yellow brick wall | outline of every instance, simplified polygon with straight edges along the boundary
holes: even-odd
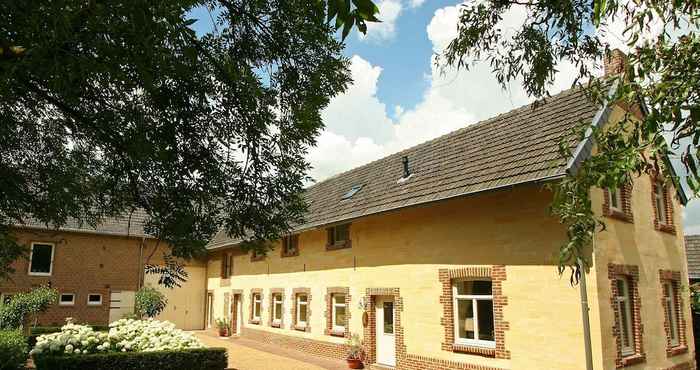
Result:
[[[652,186],[651,178],[647,175],[635,176],[631,197],[633,216],[633,223],[603,217],[607,230],[597,233],[595,240],[595,263],[596,279],[600,282],[597,286],[598,306],[598,314],[600,318],[600,330],[603,351],[595,360],[598,368],[613,369],[616,356],[616,343],[612,333],[614,321],[614,313],[610,305],[611,293],[607,267],[609,263],[639,266],[639,292],[641,300],[641,317],[643,324],[643,343],[646,354],[646,363],[628,367],[632,369],[664,369],[691,359],[694,351],[690,310],[688,306],[689,296],[687,270],[687,261],[685,252],[682,219],[682,209],[674,191],[672,194],[676,235],[654,230],[654,212],[651,198]],[[681,271],[681,293],[684,305],[684,314],[687,325],[686,332],[689,348],[688,353],[667,358],[665,350],[666,340],[659,273],[659,269]],[[602,217],[604,194],[603,190],[595,189],[592,193],[593,208],[598,216]],[[613,121],[620,116],[621,111],[617,108],[611,117]]]
[[[563,227],[546,213],[552,195],[539,185],[532,185],[369,217],[353,222],[351,229],[352,249],[325,251],[326,230],[313,230],[300,234],[300,256],[281,258],[279,246],[262,261],[251,263],[249,255],[236,255],[230,287],[220,287],[220,254],[213,254],[208,266],[208,290],[215,290],[215,317],[223,317],[223,293],[234,289],[244,289],[244,326],[248,326],[251,288],[264,288],[263,325],[253,327],[262,330],[342,344],[343,339],[323,335],[326,287],[348,286],[352,297],[350,331],[362,335],[361,309],[356,304],[367,288],[400,288],[404,309],[401,316],[407,353],[437,359],[515,369],[542,369],[542,363],[553,369],[580,369],[584,359],[578,287],[569,286],[568,275],[560,278],[556,271],[557,251],[565,236]],[[506,265],[507,278],[502,287],[509,301],[504,310],[504,318],[511,326],[505,333],[506,349],[511,352],[511,359],[497,359],[467,354],[452,353],[441,349],[445,333],[441,324],[442,306],[439,301],[442,289],[437,273],[440,268],[457,268],[472,265]],[[311,320],[312,333],[308,333],[268,327],[270,288],[285,288],[285,328],[291,321],[291,288],[307,287],[312,289]],[[595,278],[588,283],[595,286]]]

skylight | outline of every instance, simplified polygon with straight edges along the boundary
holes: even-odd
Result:
[[[349,199],[362,189],[363,185],[354,185],[349,191],[343,195],[342,200]]]

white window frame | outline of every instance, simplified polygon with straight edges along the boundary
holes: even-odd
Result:
[[[621,348],[621,355],[626,356],[634,355],[635,351],[636,339],[634,335],[633,318],[633,313],[630,289],[630,283],[628,277],[617,277],[616,280],[616,287],[618,287],[617,297],[615,297],[617,314],[617,325],[621,334],[624,328],[620,320],[622,319],[621,306],[622,304],[624,306],[627,328],[627,333],[625,333],[629,339],[629,346],[625,346],[623,338],[620,338]],[[624,292],[619,292],[619,285],[617,281],[622,281],[623,284]]]
[[[655,202],[654,206],[656,210],[657,218],[660,224],[668,225],[669,221],[667,218],[667,211],[669,206],[666,201],[665,192],[665,186],[661,181],[657,181],[655,186],[654,197]]]
[[[296,299],[296,324],[297,326],[305,328],[307,326],[308,314],[308,295],[306,294],[297,294]],[[301,309],[302,305],[306,307],[306,312],[307,316],[305,321],[301,321]],[[300,297],[305,297],[306,299],[305,301],[301,301]]]
[[[496,346],[495,337],[493,342],[479,339],[479,327],[477,302],[481,300],[491,301],[493,306],[493,294],[489,295],[462,295],[458,294],[457,283],[467,281],[488,281],[493,284],[491,280],[481,279],[464,279],[460,280],[452,280],[453,306],[453,327],[455,344],[489,348],[495,348]],[[474,339],[462,338],[459,337],[458,303],[460,300],[471,301],[474,318]]]
[[[100,306],[103,304],[102,295],[103,294],[97,293],[89,293],[87,297],[87,305],[90,306]],[[90,297],[92,296],[99,296],[100,299],[99,302],[91,302]]]
[[[272,323],[274,324],[281,325],[282,320],[284,313],[284,305],[283,298],[281,293],[273,293],[272,296]],[[278,307],[277,306],[279,303],[280,319],[276,319]]]
[[[620,212],[623,212],[623,201],[621,188],[617,187],[619,188],[610,188],[608,189],[609,201],[609,207],[612,211],[613,210]],[[617,206],[613,206],[613,200],[615,200],[617,204]]]
[[[45,242],[32,242],[31,245],[29,262],[28,267],[28,275],[33,276],[51,276],[53,271],[53,266],[55,250],[55,243]],[[31,272],[32,266],[33,254],[34,246],[36,245],[47,245],[51,246],[51,259],[48,273],[40,272]]]
[[[664,288],[668,294],[664,294],[664,299],[668,313],[667,319],[670,319],[669,325],[671,345],[675,347],[680,345],[680,339],[679,322],[676,310],[677,305],[677,301],[676,292],[673,282],[668,281],[664,283]]]
[[[337,294],[332,294],[331,298],[332,310],[332,320],[331,318],[332,328],[333,332],[340,333],[344,333],[346,329],[345,325],[347,324],[347,306],[345,302],[347,298],[346,294],[342,293],[335,293]],[[336,321],[336,312],[339,307],[345,308],[346,323],[343,323],[343,325],[339,325]],[[338,303],[336,298],[341,296],[343,297],[342,302]]]
[[[76,296],[75,293],[64,292],[59,294],[59,306],[71,306],[75,305],[75,300]],[[64,295],[70,295],[72,298],[73,299],[69,302],[63,302],[62,299]]]
[[[255,321],[260,322],[261,318],[262,310],[262,297],[261,293],[253,293],[253,306],[252,319]],[[257,317],[256,314],[256,308],[258,308],[257,311]]]

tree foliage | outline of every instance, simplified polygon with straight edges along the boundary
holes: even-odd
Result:
[[[11,299],[9,303],[0,306],[0,330],[10,330],[17,329],[28,323],[28,320],[36,318],[38,314],[45,311],[52,305],[57,303],[58,299],[58,294],[57,290],[47,287],[39,287],[28,292],[15,294]]]
[[[164,294],[152,287],[143,287],[136,292],[135,299],[135,308],[141,317],[145,317],[152,318],[160,314],[166,307],[167,303],[167,299]]]
[[[463,6],[458,24],[458,34],[440,58],[441,65],[468,69],[475,60],[488,60],[499,82],[505,87],[511,81],[519,82],[531,97],[545,98],[561,63],[571,63],[578,70],[577,83],[587,89],[592,99],[600,103],[611,102],[633,109],[609,128],[592,132],[598,150],[575,171],[554,186],[555,195],[551,210],[567,227],[568,240],[561,248],[559,263],[560,272],[572,267],[574,283],[579,273],[579,260],[587,265],[593,234],[605,224],[596,218],[591,206],[590,187],[617,187],[632,181],[633,176],[645,173],[661,174],[680,187],[679,178],[674,178],[665,160],[669,155],[680,154],[689,173],[687,184],[696,194],[700,189],[700,174],[697,161],[697,146],[700,141],[700,40],[697,32],[700,26],[700,1],[612,0],[488,0],[480,2],[473,2]],[[625,23],[623,38],[630,50],[626,66],[618,75],[605,79],[596,78],[595,71],[612,52],[607,37],[614,22]],[[498,26],[505,14],[517,8],[524,11],[523,24],[514,29]],[[635,117],[631,112],[642,104],[648,109],[641,117]],[[563,156],[572,154],[564,150]]]
[[[8,227],[33,220],[58,229],[71,219],[93,226],[105,218],[143,209],[147,214],[146,232],[170,244],[175,257],[190,258],[202,250],[208,239],[221,228],[231,236],[255,240],[272,239],[289,228],[290,223],[299,222],[305,207],[300,195],[309,165],[304,158],[322,126],[320,112],[332,97],[344,91],[350,80],[347,59],[341,55],[343,45],[335,32],[340,27],[345,38],[354,25],[364,33],[367,22],[376,21],[377,7],[369,0],[275,0],[69,1],[51,2],[30,0],[4,2],[0,31],[0,218],[0,278],[9,275],[11,261],[24,253],[10,236]],[[196,34],[189,13],[200,6],[212,9],[213,30],[203,35]]]

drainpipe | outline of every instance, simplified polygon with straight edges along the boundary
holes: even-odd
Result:
[[[143,254],[143,250],[145,241],[145,237],[142,237],[141,240],[139,248],[139,264],[138,262],[139,270],[139,280],[137,286],[139,289],[142,288],[144,279],[144,275]]]
[[[586,280],[586,274],[582,260],[579,258],[577,261],[578,267],[581,272],[581,275],[579,283],[581,299],[581,307],[583,326],[584,341],[586,362],[586,370],[593,370],[592,351],[590,327],[589,313],[590,309],[588,304]],[[594,234],[592,241],[593,248],[595,248],[595,236]]]

